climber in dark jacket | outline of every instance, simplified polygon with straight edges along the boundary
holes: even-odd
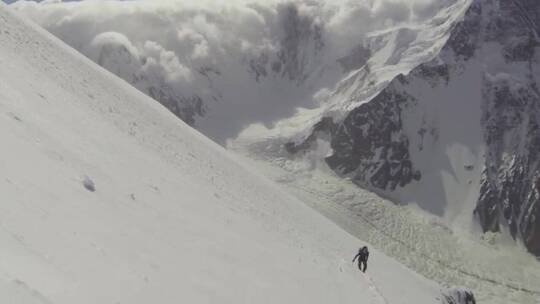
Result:
[[[358,266],[361,271],[365,273],[365,272],[367,268],[367,263],[369,256],[369,252],[367,246],[363,246],[365,247],[360,248],[358,252],[354,258],[352,262],[354,263],[357,258],[358,260]]]

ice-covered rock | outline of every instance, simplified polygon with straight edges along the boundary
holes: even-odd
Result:
[[[95,192],[96,190],[95,184],[93,180],[90,177],[86,176],[83,179],[82,183],[85,189],[86,189],[91,192]]]
[[[442,292],[441,304],[476,304],[476,300],[472,291],[466,288],[450,288]]]

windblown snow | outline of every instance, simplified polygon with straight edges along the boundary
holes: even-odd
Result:
[[[372,248],[368,275],[361,275],[350,261],[357,247],[363,243],[256,173],[220,147],[184,124],[163,107],[63,44],[44,31],[12,14],[0,2],[0,137],[2,141],[0,152],[0,299],[1,303],[131,303],[438,303],[438,286]]]
[[[436,39],[445,35],[448,23],[443,20],[447,8],[465,0],[384,0],[362,1],[339,0],[289,1],[276,0],[180,1],[171,0],[99,1],[17,1],[11,6],[36,22],[77,50],[163,104],[178,116],[212,139],[222,144],[235,137],[250,124],[262,124],[269,128],[282,119],[294,116],[298,108],[327,110],[328,106],[319,104],[325,92],[332,89],[340,80],[364,66],[372,51],[378,51],[376,70],[383,69],[378,75],[388,82],[398,73],[411,68],[422,58],[436,53]],[[429,23],[436,31],[432,31],[424,23]],[[385,70],[383,64],[392,61]]]

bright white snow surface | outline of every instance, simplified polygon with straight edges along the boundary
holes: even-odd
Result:
[[[368,276],[361,275],[350,261],[361,242],[242,164],[220,147],[187,126],[155,102],[92,63],[42,30],[14,16],[0,3],[0,190],[0,303],[130,303],[437,303],[438,286],[372,248]]]

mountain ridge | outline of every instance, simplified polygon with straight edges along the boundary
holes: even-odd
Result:
[[[471,4],[463,21],[457,25],[442,51],[434,60],[420,65],[407,75],[398,76],[377,96],[349,113],[345,120],[330,130],[332,153],[326,160],[329,166],[340,174],[351,177],[359,184],[389,196],[398,202],[415,202],[434,213],[465,218],[475,215],[484,232],[507,230],[514,238],[522,240],[532,254],[540,254],[540,225],[535,219],[540,217],[538,186],[538,124],[539,97],[538,92],[538,45],[536,23],[531,16],[540,10],[536,3],[523,1],[488,1],[474,0]],[[442,204],[436,205],[436,200],[442,200]]]

